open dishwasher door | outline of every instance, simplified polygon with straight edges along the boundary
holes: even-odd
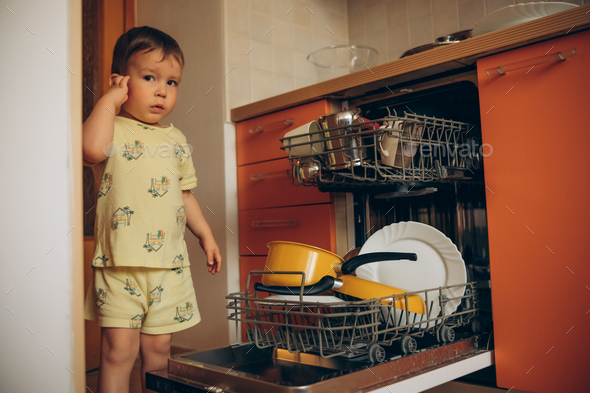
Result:
[[[313,393],[334,391],[343,393],[364,392],[420,392],[491,365],[494,352],[476,347],[484,344],[478,336],[444,346],[376,365],[367,362],[336,358],[327,359],[311,354],[295,354],[271,348],[259,349],[252,343],[222,348],[210,351],[179,354],[170,358],[168,369],[147,373],[147,387],[157,392],[216,392],[220,393],[299,392]]]

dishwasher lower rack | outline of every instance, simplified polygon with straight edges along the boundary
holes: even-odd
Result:
[[[478,318],[479,310],[475,282],[436,288],[390,296],[379,299],[361,300],[346,300],[335,303],[324,303],[311,300],[312,296],[300,296],[298,300],[272,300],[260,297],[257,291],[233,293],[225,297],[230,301],[227,308],[232,310],[228,319],[236,322],[236,330],[239,322],[245,324],[248,341],[260,348],[274,347],[287,350],[292,353],[307,352],[316,353],[325,358],[340,356],[349,358],[368,355],[368,360],[373,363],[383,362],[387,355],[384,347],[395,347],[396,351],[406,354],[418,352],[418,340],[427,338],[441,344],[453,342],[455,338],[455,328],[471,325]],[[408,312],[408,297],[419,294],[425,301],[425,314]],[[459,306],[449,315],[445,315],[446,305],[453,302],[460,302]],[[458,288],[463,295],[450,297],[446,295],[452,289],[456,294]],[[402,304],[401,308],[395,308],[395,304]]]
[[[299,301],[271,300],[259,297],[257,291],[253,293],[239,292],[226,296],[231,301],[227,307],[233,311],[227,319],[246,324],[248,341],[255,344],[259,348],[273,347],[287,350],[292,353],[305,352],[314,352],[325,358],[340,356],[365,354],[377,338],[380,311],[378,303],[374,300],[346,301],[335,303],[325,303],[303,300]]]
[[[390,116],[374,120],[358,118],[351,125],[341,126],[300,135],[289,136],[280,139],[284,145],[280,148],[289,154],[289,160],[293,168],[293,184],[306,186],[345,187],[385,186],[397,182],[443,182],[453,180],[471,180],[479,178],[478,172],[483,163],[484,149],[474,125],[467,123],[408,113],[401,116]]]

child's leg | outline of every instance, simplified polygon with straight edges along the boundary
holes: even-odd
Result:
[[[142,362],[141,371],[141,379],[143,392],[147,393],[148,391],[145,386],[145,372],[167,368],[167,360],[170,355],[171,340],[172,334],[167,334],[151,335],[142,333],[140,336],[140,346]]]
[[[140,333],[139,329],[101,327],[101,353],[98,383],[98,393],[129,393],[129,388],[130,375],[139,350],[140,341],[139,337]]]

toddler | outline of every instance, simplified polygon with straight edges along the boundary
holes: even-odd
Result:
[[[95,231],[95,252],[93,258],[93,279],[86,295],[85,317],[98,322],[101,327],[101,350],[98,392],[129,392],[129,377],[139,350],[142,358],[142,386],[145,393],[145,372],[165,368],[170,352],[171,334],[195,325],[200,321],[184,237],[186,225],[198,239],[207,257],[208,271],[213,274],[220,272],[221,258],[218,246],[191,190],[197,183],[189,145],[183,133],[171,124],[166,126],[160,124],[174,109],[184,64],[183,53],[175,40],[159,30],[145,26],[131,29],[118,39],[114,51],[108,91],[100,99],[83,126],[83,158],[86,165],[92,166],[98,190]]]

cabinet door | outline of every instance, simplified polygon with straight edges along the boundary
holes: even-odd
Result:
[[[335,241],[334,208],[332,204],[321,204],[293,207],[265,209],[239,211],[240,255],[255,255],[260,256],[268,254],[267,244],[271,241],[291,241],[311,245],[335,252]]]
[[[330,112],[329,104],[327,100],[322,100],[307,104],[244,121],[237,124],[236,129],[237,161],[237,166],[258,162],[266,161],[280,158],[288,156],[287,152],[279,148],[283,145],[280,140],[286,132],[315,120],[320,116]],[[284,121],[291,119],[295,122],[286,126]]]
[[[238,205],[240,210],[299,205],[322,203],[328,203],[332,200],[330,193],[322,193],[315,187],[293,186],[292,167],[287,159],[282,159],[242,166],[237,168],[238,180]]]
[[[248,277],[248,274],[252,271],[257,270],[264,271],[265,266],[266,262],[266,257],[242,256],[240,259],[240,291],[245,291]],[[262,282],[262,275],[252,275],[250,281],[249,292],[253,292],[254,285],[252,285],[256,282]],[[265,293],[260,295],[266,295]]]
[[[484,159],[489,240],[497,384],[503,388],[536,392],[576,392],[587,391],[590,381],[588,369],[590,318],[590,242],[589,238],[590,212],[590,153],[590,106],[590,31],[584,31],[481,59],[477,62],[483,141],[492,147],[491,155]],[[548,63],[509,72],[505,75],[485,76],[484,70],[521,61],[576,47],[578,55],[567,60]]]

